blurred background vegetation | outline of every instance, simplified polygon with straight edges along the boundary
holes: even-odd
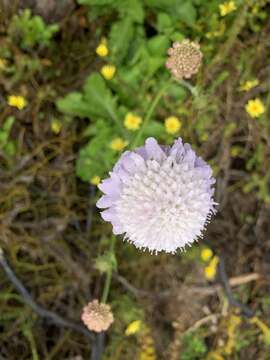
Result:
[[[0,5],[0,244],[6,261],[40,308],[34,310],[6,276],[2,260],[0,275],[0,359],[53,359],[174,360],[270,359],[270,297],[269,274],[270,252],[270,145],[269,141],[270,69],[270,2],[266,0],[205,1],[201,0],[35,0],[1,0]],[[114,255],[109,248],[112,227],[102,221],[94,205],[100,195],[96,186],[108,173],[122,151],[141,145],[147,136],[154,136],[162,143],[170,144],[178,136],[191,143],[198,153],[211,164],[217,178],[216,201],[220,204],[218,214],[209,225],[204,239],[185,252],[175,255],[161,254],[154,256],[118,239]],[[108,301],[116,319],[106,334],[88,337],[82,332],[46,317],[39,309],[45,309],[79,325],[82,307],[92,299],[101,297],[105,275],[112,272],[112,281]],[[187,38],[199,43],[203,54],[203,63],[198,74],[186,85],[173,82],[165,65],[168,49],[172,43]]]

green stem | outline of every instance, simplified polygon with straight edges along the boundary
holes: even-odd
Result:
[[[168,86],[170,85],[171,79],[169,81],[164,84],[164,85],[159,91],[153,101],[146,115],[142,125],[138,132],[136,137],[135,138],[131,147],[131,148],[135,148],[138,144],[143,134],[144,130],[150,119],[155,109],[164,93]]]
[[[182,79],[183,80],[179,80],[179,84],[190,91],[190,92],[194,97],[198,96],[198,92],[196,88],[196,87],[193,86],[188,82]]]
[[[107,271],[105,281],[102,295],[101,300],[102,303],[106,303],[108,298],[110,288],[111,284],[112,276],[112,269],[111,269]],[[113,234],[110,241],[110,249],[109,251],[114,253],[114,249],[116,237]]]

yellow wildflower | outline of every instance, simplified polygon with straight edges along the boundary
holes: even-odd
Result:
[[[249,115],[253,118],[257,118],[265,112],[265,107],[263,103],[259,98],[257,98],[249,100],[245,107],[246,110]]]
[[[241,148],[242,147],[236,146],[232,146],[230,150],[230,153],[232,157],[236,157],[240,154]]]
[[[136,115],[132,113],[127,113],[124,120],[124,126],[129,130],[130,130],[134,131],[139,129],[141,122],[142,124],[142,119],[141,117]]]
[[[208,266],[205,267],[204,272],[206,279],[211,280],[213,280],[215,278],[216,274],[217,265],[219,261],[219,258],[216,256],[214,256],[210,262]]]
[[[95,186],[99,185],[99,184],[101,180],[102,179],[98,176],[97,175],[93,176],[90,180],[90,183],[93,185],[97,185]]]
[[[121,151],[127,146],[128,142],[119,137],[114,139],[113,139],[110,144],[111,149],[115,150],[116,151]]]
[[[7,65],[7,61],[5,59],[1,58],[0,59],[0,70],[1,70],[5,69]]]
[[[232,12],[236,10],[236,6],[234,1],[226,1],[228,2],[224,2],[224,3],[219,5],[220,14],[221,16],[225,16]]]
[[[258,79],[253,79],[255,80],[249,80],[245,82],[240,85],[240,90],[243,91],[248,91],[257,86],[259,83]]]
[[[103,77],[107,80],[111,80],[114,76],[116,71],[116,67],[113,65],[104,65],[101,69],[101,73]]]
[[[11,106],[15,107],[20,110],[21,110],[26,107],[27,103],[25,98],[22,96],[10,95],[8,98],[8,104]]]
[[[213,255],[213,251],[209,248],[204,248],[203,250],[202,248],[201,255],[200,253],[201,258],[204,262],[208,262],[212,257]]]
[[[105,57],[109,54],[109,50],[107,46],[107,41],[103,38],[97,47],[96,50],[97,55],[101,57]]]
[[[176,117],[174,116],[170,116],[165,119],[165,126],[166,132],[170,134],[174,134],[178,132],[181,129],[182,125],[181,121]]]
[[[53,133],[58,134],[60,133],[62,126],[61,122],[57,119],[53,119],[51,123],[51,129]]]
[[[141,320],[136,320],[132,322],[127,326],[127,327],[125,331],[125,335],[128,336],[138,333],[141,330],[142,324]]]

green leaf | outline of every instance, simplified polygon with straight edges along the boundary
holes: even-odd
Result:
[[[91,116],[91,112],[87,103],[83,100],[83,95],[78,92],[74,92],[69,94],[65,97],[57,100],[56,103],[57,108],[62,112],[70,115],[82,117],[89,117]]]
[[[165,63],[166,59],[162,57],[149,57],[148,62],[146,75],[150,78],[162,67],[166,64]]]
[[[15,120],[15,117],[14,116],[11,116],[7,117],[7,118],[3,126],[3,130],[8,133],[10,133],[10,132]]]
[[[95,124],[91,125],[87,128],[87,135],[92,137],[91,138],[88,143],[80,150],[78,158],[76,164],[76,173],[81,179],[85,181],[89,181],[92,177],[97,175],[102,177],[108,169],[110,169],[114,162],[117,155],[110,149],[109,144],[112,139],[117,136],[117,130],[112,126],[107,126],[110,125],[106,121],[99,119]]]
[[[196,20],[197,13],[195,8],[191,2],[189,1],[183,2],[180,6],[176,7],[176,13],[179,17],[179,19],[183,21],[185,23],[190,26],[193,26]]]
[[[119,5],[119,10],[123,17],[128,17],[134,21],[139,23],[143,23],[144,19],[144,9],[142,4],[140,0],[122,0],[121,3],[120,7]]]
[[[116,98],[112,94],[110,90],[107,86],[105,81],[100,74],[94,73],[88,77],[84,86],[85,100],[89,105],[91,109],[92,114],[97,116],[104,117],[108,117],[117,122],[117,113]]]
[[[159,32],[168,32],[172,29],[173,23],[172,19],[168,14],[163,12],[159,12],[157,18],[157,28]]]
[[[107,87],[105,81],[98,72],[90,75],[87,79],[85,84],[83,88],[83,93],[75,92],[68,94],[65,98],[59,99],[56,103],[59,110],[70,115],[73,115],[81,117],[89,117],[87,118],[96,117],[108,118],[117,122],[117,115],[116,98],[114,98],[110,90]]]
[[[133,38],[134,32],[134,23],[130,17],[126,17],[118,21],[113,24],[109,36],[109,46],[115,63],[118,64],[122,62],[128,54],[129,48]]]
[[[189,26],[193,26],[196,20],[196,16],[197,14],[196,9],[193,4],[192,0],[185,0],[187,1],[179,0],[145,0],[145,4],[150,7],[151,7],[166,11],[167,14],[176,19],[180,20]]]
[[[147,43],[150,54],[153,55],[160,56],[165,55],[170,45],[170,41],[168,37],[165,35],[157,35],[148,40],[148,43]]]

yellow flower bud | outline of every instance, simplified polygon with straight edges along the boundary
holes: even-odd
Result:
[[[105,43],[101,43],[97,46],[96,51],[97,55],[101,57],[106,57],[109,53],[109,51],[107,45]]]

